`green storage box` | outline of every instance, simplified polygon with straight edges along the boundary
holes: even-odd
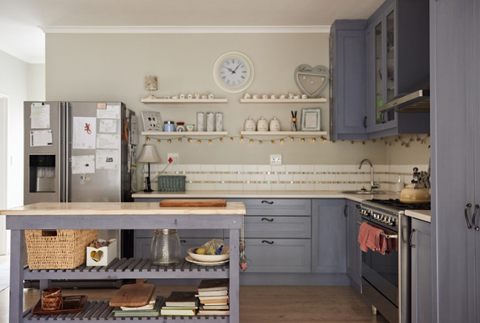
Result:
[[[160,175],[162,176],[158,176],[158,189],[159,191],[168,192],[183,192],[187,189],[185,189],[186,176],[184,175]]]

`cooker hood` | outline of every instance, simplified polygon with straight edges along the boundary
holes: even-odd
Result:
[[[430,97],[429,74],[422,81],[411,87],[406,93],[397,95],[396,97],[389,102],[381,106],[378,110],[380,111],[411,112],[424,112],[430,110]]]

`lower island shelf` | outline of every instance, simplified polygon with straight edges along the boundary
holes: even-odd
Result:
[[[109,302],[99,301],[89,301],[82,312],[78,313],[55,315],[36,315],[31,312],[33,307],[23,313],[23,318],[22,322],[28,322],[35,321],[39,322],[50,321],[69,321],[74,322],[95,321],[150,321],[181,323],[188,319],[188,322],[204,322],[227,323],[231,322],[229,316],[162,316],[160,315],[156,317],[115,317],[113,311],[114,307],[109,306]]]

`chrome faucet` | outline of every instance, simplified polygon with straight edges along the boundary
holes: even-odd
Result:
[[[370,191],[373,192],[375,188],[376,189],[380,187],[375,185],[374,184],[374,172],[373,165],[369,159],[365,159],[360,162],[359,168],[360,170],[364,162],[368,162],[370,164],[371,176],[371,187]]]

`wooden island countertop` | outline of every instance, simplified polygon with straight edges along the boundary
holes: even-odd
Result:
[[[88,202],[71,202],[69,203],[37,203],[9,209],[0,211],[0,215],[60,215],[154,215],[190,215],[194,214],[199,215],[214,215],[218,214],[225,215],[243,215],[247,212],[242,202],[227,202],[227,207],[160,207],[158,202]]]

